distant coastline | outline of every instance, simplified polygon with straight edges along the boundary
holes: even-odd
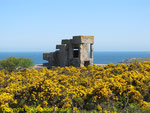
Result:
[[[150,57],[146,57],[142,58],[133,58],[127,59],[122,62],[119,63],[123,63],[126,64],[131,63],[137,60],[139,62],[149,62],[150,61]]]

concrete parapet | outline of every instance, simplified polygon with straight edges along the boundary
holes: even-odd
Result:
[[[67,39],[63,39],[65,40],[62,40],[61,44],[69,44],[70,42],[71,41]]]
[[[77,43],[78,44],[82,43],[93,44],[94,42],[94,36],[73,36],[73,43]]]
[[[62,49],[66,47],[66,44],[61,44],[63,45],[56,45],[56,49]]]
[[[52,53],[48,52],[50,53],[43,53],[43,60],[49,60],[50,58],[50,54]]]

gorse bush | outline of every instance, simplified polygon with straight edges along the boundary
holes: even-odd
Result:
[[[95,112],[104,113],[114,113],[118,112],[129,113],[150,113],[150,63],[138,63],[136,62],[128,65],[120,64],[116,65],[112,64],[102,67],[92,66],[76,68],[74,67],[56,67],[50,70],[44,68],[40,70],[30,69],[32,70],[26,70],[22,72],[15,72],[9,73],[4,70],[0,71],[0,112],[15,112],[18,110],[24,112],[52,112],[56,111],[61,112],[71,112],[72,110],[76,113],[82,112],[84,113],[89,112],[97,113]]]
[[[9,71],[10,72],[15,71],[19,71],[20,69],[27,68],[33,66],[33,61],[32,60],[28,58],[21,58],[23,57],[18,58],[14,57],[10,57],[5,60],[1,60],[0,62],[0,66],[1,68]]]

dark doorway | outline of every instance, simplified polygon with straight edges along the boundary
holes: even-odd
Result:
[[[84,66],[86,66],[90,65],[90,61],[84,61]]]

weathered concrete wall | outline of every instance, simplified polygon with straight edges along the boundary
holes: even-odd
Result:
[[[80,62],[81,63],[80,66],[85,66],[85,62],[89,62],[90,65],[92,65],[93,64],[93,51],[90,50],[93,50],[92,48],[91,49],[89,48],[90,45],[89,44],[82,44],[80,46],[81,51],[80,51],[80,58],[81,60],[80,60],[81,62]],[[90,51],[91,51],[91,52]],[[91,57],[90,57],[91,56]]]
[[[89,53],[89,49],[88,44],[81,44],[80,47],[80,66],[84,66],[84,62],[89,60],[88,55]]]
[[[63,67],[67,65],[67,52],[66,45],[64,44],[62,45],[58,45],[60,46],[56,45],[58,46],[60,50],[58,52],[57,58],[58,56],[57,62],[58,66]],[[57,48],[57,47],[56,46],[56,48]]]

